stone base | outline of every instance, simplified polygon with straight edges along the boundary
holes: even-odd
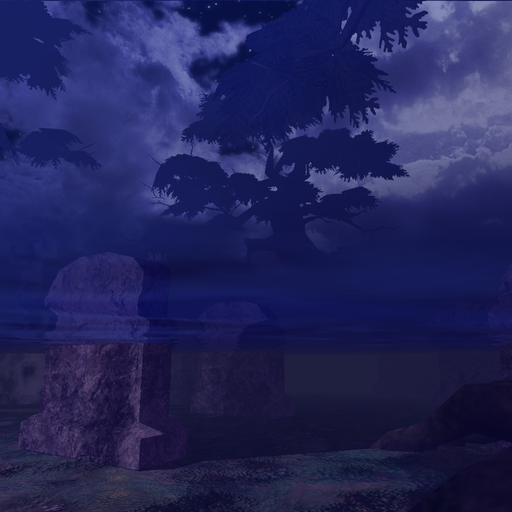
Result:
[[[186,457],[187,429],[169,418],[169,402],[171,359],[171,345],[139,343],[122,344],[60,345],[47,347],[45,370],[41,398],[41,412],[21,422],[19,448],[129,469],[139,470]]]
[[[295,406],[292,398],[285,394],[284,365],[284,353],[279,351],[255,351],[251,352],[231,351],[201,353],[201,391],[191,396],[191,412],[263,418],[281,418],[295,415]]]

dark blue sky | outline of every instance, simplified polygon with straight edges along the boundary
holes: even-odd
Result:
[[[12,318],[12,312],[30,309],[22,295],[31,289],[40,304],[58,268],[83,255],[114,250],[129,239],[139,239],[156,224],[164,207],[155,203],[149,188],[161,161],[180,153],[190,153],[190,145],[181,142],[181,131],[197,119],[202,92],[212,92],[221,73],[250,55],[243,45],[245,37],[270,19],[274,12],[255,3],[242,14],[223,10],[228,2],[44,2],[53,17],[68,19],[92,32],[64,43],[61,51],[70,64],[63,80],[67,89],[54,100],[41,91],[0,79],[0,122],[5,128],[25,134],[43,127],[64,129],[78,136],[103,166],[97,171],[63,162],[59,167],[34,168],[24,158],[16,168],[9,156],[0,161],[2,192],[0,223],[5,318]],[[352,135],[371,128],[377,141],[388,140],[401,146],[392,163],[403,165],[411,177],[387,181],[372,178],[347,184],[330,174],[313,176],[312,181],[328,194],[358,185],[364,185],[382,201],[378,208],[358,219],[365,228],[405,225],[399,229],[363,234],[347,225],[327,224],[320,220],[308,224],[308,235],[321,251],[330,252],[341,246],[356,247],[366,255],[363,263],[346,275],[325,274],[302,293],[316,304],[337,293],[378,304],[372,311],[385,315],[384,303],[397,300],[401,309],[406,302],[423,301],[438,305],[448,300],[489,300],[496,299],[499,281],[512,259],[512,105],[510,101],[512,53],[512,2],[424,1],[418,10],[426,10],[428,26],[417,38],[409,33],[407,50],[395,46],[392,54],[378,49],[378,35],[361,40],[359,47],[371,49],[396,93],[377,92],[381,109],[357,130],[342,120],[335,124],[328,113],[322,125],[296,135],[316,136],[325,128],[351,127]],[[214,257],[244,261],[243,236],[262,237],[271,234],[269,226],[247,223],[245,234],[231,239],[218,256],[219,241],[190,248],[200,270]],[[265,154],[219,156],[216,146],[201,143],[194,146],[194,155],[219,162],[225,170],[236,169],[263,177]],[[272,295],[274,302],[292,304],[301,294],[285,287]],[[187,288],[192,296],[202,295],[198,280]],[[202,224],[212,216],[208,212],[193,221]],[[272,261],[260,254],[257,265]],[[211,298],[198,301],[197,310],[206,305]]]

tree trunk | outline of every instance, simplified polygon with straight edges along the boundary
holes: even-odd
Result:
[[[245,238],[244,240],[247,250],[246,260],[250,263],[255,252],[260,251],[267,251],[274,252],[282,263],[286,265],[304,264],[309,263],[318,262],[325,254],[316,247],[305,232],[304,226],[302,226],[302,230],[294,229],[287,230],[283,229],[276,230],[271,222],[273,228],[274,234],[263,239]]]

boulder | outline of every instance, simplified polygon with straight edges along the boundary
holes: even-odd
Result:
[[[461,470],[412,508],[408,512],[503,512],[512,510],[512,456],[512,446],[487,457]]]
[[[512,442],[512,381],[498,381],[490,383],[464,385],[422,422],[418,424],[390,431],[372,445],[371,448],[375,448],[394,451],[408,451],[417,452],[435,449],[441,445],[460,440],[474,434],[491,438],[489,441],[503,441]]]
[[[436,409],[456,392],[465,384],[474,384],[504,380],[504,373],[500,356],[500,350],[494,346],[489,346],[488,348],[477,350],[444,350],[437,353],[439,378],[439,390],[433,393],[432,398],[433,410]]]
[[[512,265],[510,265],[503,276],[499,285],[498,294],[498,301],[490,310],[488,314],[488,319],[491,329],[501,332],[512,334]]]

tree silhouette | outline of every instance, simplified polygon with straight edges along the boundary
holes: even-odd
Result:
[[[264,250],[275,252],[284,263],[300,263],[318,259],[320,252],[305,233],[306,224],[317,219],[345,222],[363,231],[353,220],[357,216],[376,207],[379,201],[364,187],[358,187],[335,194],[320,195],[322,191],[308,181],[312,171],[324,174],[329,170],[346,182],[371,176],[390,180],[396,177],[409,176],[400,166],[389,163],[399,147],[391,142],[375,142],[371,131],[366,130],[352,138],[348,129],[343,128],[336,130],[324,130],[317,138],[304,136],[288,140],[281,145],[283,156],[275,163],[273,149],[269,152],[265,172],[267,179],[259,180],[253,175],[246,173],[235,173],[228,175],[217,162],[208,161],[202,158],[184,154],[168,158],[159,168],[153,184],[153,189],[176,201],[163,212],[164,215],[183,216],[189,220],[208,209],[222,213],[208,223],[214,226],[223,225],[232,229],[243,230],[243,225],[254,216],[257,223],[263,222],[270,223],[274,234],[264,239],[245,238],[249,262],[255,251]],[[237,217],[235,212],[241,204],[249,207]],[[293,168],[287,173],[282,172],[285,166]]]
[[[91,34],[88,31],[68,20],[52,18],[43,2],[11,2],[0,2],[0,48],[8,50],[3,52],[0,61],[0,78],[5,78],[10,82],[26,82],[30,89],[38,88],[54,99],[56,88],[65,91],[65,87],[59,75],[67,69],[68,62],[59,51],[62,42],[71,40],[70,34]],[[27,156],[33,166],[45,166],[50,160],[56,168],[61,158],[76,165],[81,164],[97,169],[102,166],[91,155],[81,150],[71,151],[67,149],[68,145],[76,142],[81,143],[80,139],[66,130],[43,128],[27,135],[19,145],[12,144],[16,138],[11,130],[6,130],[0,123],[0,151],[9,151],[16,164],[20,165],[18,152]]]
[[[348,108],[350,124],[359,127],[359,116],[368,124],[367,109],[374,114],[379,105],[370,95],[375,92],[374,86],[395,92],[380,76],[387,74],[373,67],[376,59],[349,40],[356,33],[358,42],[364,31],[369,38],[379,20],[381,31],[380,45],[384,44],[384,51],[392,51],[392,33],[398,31],[400,44],[406,48],[407,26],[418,36],[418,28],[426,28],[426,22],[420,21],[426,10],[407,18],[406,12],[417,7],[421,1],[347,0],[305,0],[299,7],[247,37],[246,44],[259,54],[241,64],[237,64],[223,75],[215,92],[204,96],[200,106],[200,119],[182,131],[182,140],[190,142],[195,140],[218,144],[222,153],[245,147],[249,141],[263,144],[267,154],[266,179],[260,181],[252,174],[236,173],[229,175],[217,163],[184,154],[169,158],[159,167],[152,189],[175,200],[162,214],[190,218],[208,209],[222,213],[209,222],[242,230],[244,223],[252,217],[258,222],[269,222],[274,234],[264,239],[245,238],[248,261],[257,250],[273,250],[284,263],[301,263],[318,259],[320,252],[305,233],[306,224],[317,219],[344,222],[364,232],[354,221],[355,217],[376,207],[379,201],[365,188],[359,187],[336,194],[320,195],[321,191],[308,181],[312,172],[325,173],[329,169],[346,181],[369,176],[390,179],[409,175],[399,166],[388,163],[399,147],[394,143],[374,141],[371,130],[351,138],[348,129],[324,130],[316,139],[304,136],[288,140],[292,128],[304,129],[321,123],[326,96],[334,120]],[[283,155],[279,162],[274,162],[274,143],[284,141],[281,147]],[[235,217],[235,211],[242,204],[248,209]],[[283,174],[283,166],[294,166],[287,174]]]

